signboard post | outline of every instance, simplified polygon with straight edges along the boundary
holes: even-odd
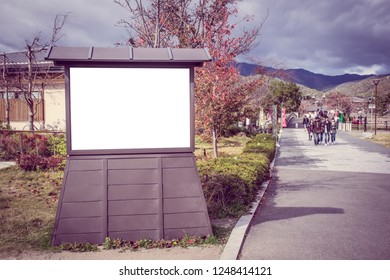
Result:
[[[370,103],[368,106],[368,107],[370,110],[370,115],[371,115],[370,119],[371,127],[371,132],[373,129],[372,125],[373,123],[373,110],[375,109],[375,105],[374,103]]]
[[[69,242],[103,243],[106,237],[135,241],[146,238],[155,240],[180,238],[186,235],[202,236],[212,234],[211,227],[194,157],[194,68],[211,59],[205,49],[170,49],[92,48],[53,47],[46,58],[65,68],[67,139],[67,162],[56,217],[52,240],[53,245]]]

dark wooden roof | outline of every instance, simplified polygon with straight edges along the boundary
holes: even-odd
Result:
[[[105,63],[110,62],[131,64],[132,63],[184,63],[189,63],[201,66],[205,61],[211,61],[211,57],[206,49],[187,49],[165,48],[142,48],[122,47],[114,48],[92,47],[52,47],[46,59],[48,60],[52,60],[57,64],[69,64],[81,62],[85,63],[86,62],[101,62]]]
[[[3,66],[4,60],[6,65],[15,65],[28,64],[27,53],[27,51],[23,50],[25,51],[12,52],[4,53],[0,53],[0,62]],[[40,51],[42,52],[34,52],[33,55],[34,55],[33,62],[36,63],[42,63],[47,64],[52,63],[44,60],[47,53],[44,51]]]
[[[4,53],[0,53],[0,69],[5,64],[6,69],[9,74],[15,73],[19,73],[22,71],[27,71],[28,63],[27,53],[24,49],[24,51],[12,52]],[[33,70],[35,73],[43,71],[45,72],[49,69],[50,73],[60,73],[64,71],[62,67],[58,66],[54,66],[53,61],[48,61],[44,59],[47,55],[47,51],[41,51],[37,52],[33,51],[33,60],[32,62]]]

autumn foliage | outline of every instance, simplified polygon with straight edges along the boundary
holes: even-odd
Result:
[[[146,3],[141,0],[113,0],[118,4],[129,11],[129,19],[121,19],[118,23],[129,31],[130,36],[126,43],[136,47],[169,47],[192,48],[207,48],[212,58],[211,62],[205,63],[204,67],[197,69],[195,78],[196,86],[195,90],[196,110],[196,126],[207,136],[213,136],[215,147],[214,154],[217,158],[217,137],[230,125],[239,119],[241,110],[251,94],[261,82],[260,80],[252,80],[243,82],[235,66],[235,61],[238,55],[245,54],[255,46],[257,42],[262,23],[252,29],[244,30],[238,35],[232,35],[240,32],[234,32],[239,23],[252,20],[249,16],[239,19],[236,0],[151,0]],[[231,23],[236,19],[237,23]]]
[[[196,69],[196,126],[202,128],[205,135],[212,136],[214,145],[214,157],[218,157],[217,142],[218,136],[228,128],[232,124],[240,119],[243,107],[247,102],[251,93],[260,85],[261,80],[251,80],[243,81],[235,66],[235,60],[237,56],[248,51],[253,43],[253,37],[249,37],[249,33],[245,33],[241,36],[235,37],[231,35],[236,26],[235,24],[230,24],[229,19],[238,13],[234,5],[226,5],[229,1],[217,1],[213,3],[220,6],[214,6],[216,18],[206,18],[204,23],[206,32],[203,41],[204,46],[208,48],[213,61],[205,64],[203,68]],[[216,26],[215,19],[219,23]]]

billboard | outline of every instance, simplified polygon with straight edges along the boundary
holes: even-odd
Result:
[[[89,67],[69,67],[70,141],[70,147],[72,152],[83,151],[115,150],[170,149],[192,149],[191,140],[191,127],[192,123],[191,116],[191,74],[189,68],[129,68]]]

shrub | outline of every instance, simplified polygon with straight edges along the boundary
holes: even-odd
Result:
[[[0,139],[1,155],[1,159],[11,160],[15,160],[20,154],[34,154],[44,156],[50,156],[51,154],[48,148],[48,140],[45,135],[37,134],[32,134],[9,132],[2,132]]]
[[[26,154],[32,154],[34,153],[41,156],[46,157],[51,155],[49,150],[48,147],[48,140],[46,136],[42,134],[21,134],[22,142],[23,153]]]
[[[54,163],[48,168],[52,169],[57,170],[62,170],[65,168],[66,162],[67,149],[66,144],[66,139],[64,134],[51,134],[48,139],[49,147],[48,147],[51,152],[52,156],[49,163]]]
[[[246,133],[244,134],[249,135],[251,134],[249,130],[245,127],[231,126],[224,132],[224,135],[225,137],[229,137],[234,136],[240,133]]]
[[[269,134],[258,134],[253,138],[249,141],[247,143],[244,148],[243,152],[246,153],[262,153],[266,155],[271,162],[275,154],[275,145],[276,143],[274,138]]]
[[[208,210],[211,217],[218,218],[231,216],[236,217],[241,215],[247,211],[249,206],[254,200],[260,186],[269,176],[269,162],[273,159],[275,151],[275,140],[269,135],[262,134],[255,137],[247,143],[242,154],[234,157],[225,157],[197,163]]]
[[[53,134],[48,137],[48,147],[51,152],[52,155],[57,155],[65,157],[67,155],[66,140],[65,135],[63,134]]]
[[[65,136],[60,134],[58,135],[49,135],[34,133],[19,133],[11,131],[1,131],[0,138],[0,160],[15,160],[20,168],[27,171],[53,169],[63,169],[65,165],[66,147]]]
[[[64,159],[62,157],[54,156],[47,157],[34,154],[30,154],[26,155],[20,155],[17,159],[16,161],[18,166],[22,169],[26,171],[35,171],[50,170],[48,169],[54,170],[58,170],[60,166],[62,166],[63,161]]]
[[[42,170],[46,169],[46,163],[45,158],[39,155],[33,154],[29,154],[25,155],[20,155],[17,159],[16,161],[18,166],[22,169],[26,171],[33,171]]]
[[[15,160],[18,155],[20,152],[20,137],[16,134],[11,132],[5,131],[1,131],[0,136],[0,160],[6,160],[4,161],[11,160]]]
[[[55,155],[46,158],[46,169],[57,170],[63,170],[65,167],[66,162],[66,158],[61,156]]]

